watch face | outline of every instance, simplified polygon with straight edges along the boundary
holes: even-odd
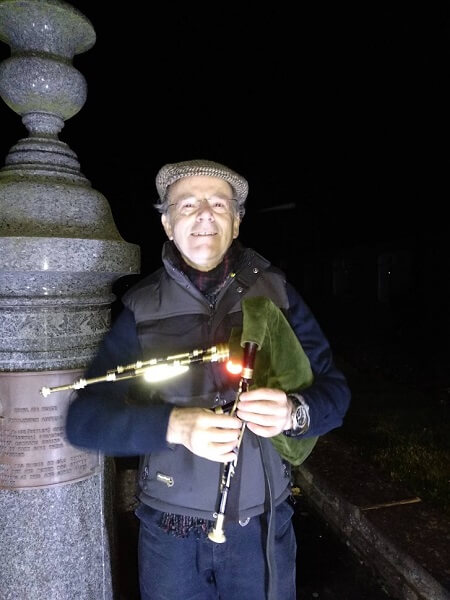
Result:
[[[306,411],[302,405],[301,405],[297,407],[295,414],[295,429],[299,430],[305,427],[307,419]]]

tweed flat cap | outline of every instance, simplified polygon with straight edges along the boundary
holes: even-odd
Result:
[[[228,182],[232,188],[239,207],[243,207],[248,193],[248,183],[246,179],[234,171],[224,165],[208,160],[193,160],[164,165],[159,171],[156,177],[156,185],[161,202],[166,201],[166,196],[167,188],[176,181],[182,178],[191,176],[202,175],[217,177],[221,178]]]

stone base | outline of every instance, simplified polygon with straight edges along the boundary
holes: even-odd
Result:
[[[0,600],[113,600],[111,578],[109,541],[104,522],[104,504],[103,473],[80,482],[52,487],[40,490],[0,491],[0,546],[1,550],[0,573]]]

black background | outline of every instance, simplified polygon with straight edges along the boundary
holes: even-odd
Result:
[[[109,200],[119,232],[128,241],[141,245],[143,272],[159,267],[163,234],[152,204],[157,200],[153,177],[163,163],[202,157],[225,163],[247,177],[251,186],[240,238],[286,269],[290,278],[301,287],[300,272],[305,255],[334,257],[360,249],[408,248],[435,277],[417,277],[413,285],[422,287],[419,295],[432,311],[436,298],[443,318],[447,304],[443,300],[448,280],[448,228],[444,213],[448,196],[448,111],[449,23],[447,10],[393,3],[369,3],[353,8],[317,3],[273,3],[266,8],[260,3],[201,3],[165,4],[96,2],[81,0],[71,3],[90,19],[98,37],[93,49],[75,57],[74,64],[88,80],[87,103],[76,116],[68,120],[60,136],[78,155],[83,172]],[[18,117],[2,102],[0,112],[2,157],[25,131]],[[0,59],[9,56],[9,47],[0,43]],[[293,202],[295,208],[267,211]]]

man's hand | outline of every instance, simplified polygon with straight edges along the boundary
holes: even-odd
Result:
[[[292,425],[291,417],[293,408],[291,401],[283,391],[275,389],[265,388],[259,388],[242,394],[241,393],[237,407],[237,416],[247,423],[247,427],[254,433],[263,437],[272,437],[280,433],[285,430],[291,429]]]
[[[236,456],[233,450],[236,446],[242,424],[238,418],[223,414],[216,414],[210,409],[182,407],[174,407],[170,415],[166,437],[168,443],[182,444],[193,453],[206,459],[218,462],[231,462]]]

